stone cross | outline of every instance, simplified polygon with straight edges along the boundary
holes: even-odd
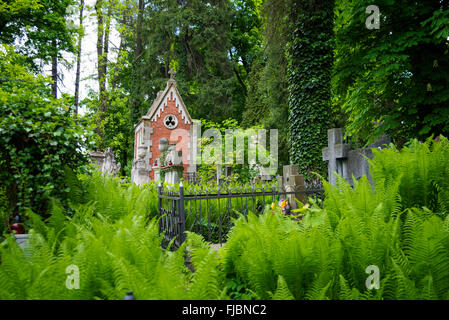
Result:
[[[170,75],[170,79],[172,80],[176,80],[175,79],[176,72],[172,69],[174,68],[171,68],[168,73]]]
[[[347,158],[350,148],[350,144],[343,144],[342,138],[343,136],[341,128],[335,128],[328,130],[328,147],[323,149],[322,153],[322,157],[323,161],[329,161],[328,169],[329,181],[331,184],[335,184],[335,179],[334,172],[347,179]]]

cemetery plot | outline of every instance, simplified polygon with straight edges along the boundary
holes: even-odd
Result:
[[[322,204],[324,189],[305,187],[303,178],[303,185],[280,185],[276,182],[247,185],[204,187],[194,185],[187,187],[187,192],[181,182],[178,191],[164,190],[160,184],[158,194],[159,202],[160,232],[164,234],[166,244],[173,240],[177,248],[185,241],[184,231],[194,232],[203,236],[205,240],[215,244],[222,244],[226,241],[228,233],[233,225],[233,220],[242,217],[246,218],[250,212],[258,215],[263,213],[268,208],[281,207],[287,215],[298,206],[295,198],[304,203],[310,198],[315,203]]]

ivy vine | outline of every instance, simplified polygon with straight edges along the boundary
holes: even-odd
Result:
[[[290,163],[298,164],[301,172],[309,176],[313,172],[317,172],[326,176],[326,163],[321,159],[322,150],[327,144],[327,131],[330,125],[331,111],[331,72],[333,60],[334,37],[333,32],[333,13],[334,1],[328,0],[297,2],[292,13],[290,26],[292,31],[292,35],[287,48],[289,88],[289,116],[290,140]]]

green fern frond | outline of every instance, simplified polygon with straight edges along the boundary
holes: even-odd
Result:
[[[294,300],[294,297],[290,291],[286,282],[284,278],[280,275],[279,274],[277,286],[275,293],[272,296],[272,300]]]

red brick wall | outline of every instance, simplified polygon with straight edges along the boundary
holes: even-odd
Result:
[[[153,133],[150,137],[153,145],[150,147],[150,151],[152,154],[152,158],[150,161],[150,165],[152,166],[155,160],[160,157],[161,153],[159,150],[159,140],[164,137],[169,139],[170,144],[182,142],[179,136],[177,141],[173,139],[170,141],[170,136],[172,132],[178,129],[190,130],[191,124],[185,124],[185,119],[182,119],[182,113],[179,113],[179,109],[175,106],[177,102],[172,93],[169,100],[165,99],[162,103],[166,103],[164,110],[158,118],[156,122],[151,121],[151,126],[153,129]],[[178,118],[178,125],[176,129],[172,130],[166,128],[163,122],[166,115],[173,114]],[[184,173],[186,173],[189,166],[185,160],[187,155],[184,155],[185,151],[183,153]],[[154,171],[150,171],[150,178],[154,180]]]

